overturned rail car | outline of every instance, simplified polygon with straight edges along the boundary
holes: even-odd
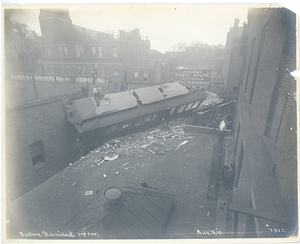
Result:
[[[111,138],[125,133],[129,131],[134,132],[142,128],[149,128],[157,125],[164,121],[168,121],[176,119],[180,117],[188,116],[196,112],[202,102],[207,96],[206,91],[198,89],[190,91],[185,87],[177,83],[170,83],[161,85],[137,89],[130,91],[108,94],[100,101],[100,106],[97,106],[95,99],[92,97],[87,97],[75,100],[70,100],[67,109],[68,120],[76,129],[78,133],[77,146],[82,155],[87,149],[91,149]]]

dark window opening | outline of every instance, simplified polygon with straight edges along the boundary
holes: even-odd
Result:
[[[257,78],[259,67],[261,59],[262,51],[263,53],[263,48],[266,32],[265,30],[266,26],[266,24],[263,28],[262,35],[259,46],[258,55],[256,62],[254,73],[254,77],[253,78],[251,90],[250,94],[249,103],[252,104],[254,94]]]
[[[241,169],[243,161],[244,153],[244,148],[243,141],[241,144],[238,160],[237,164],[235,177],[233,186],[236,187],[238,186],[239,179],[240,177]]]
[[[252,60],[253,53],[254,49],[255,43],[256,38],[254,38],[252,42],[252,44],[250,56],[249,63],[247,67],[247,74],[245,86],[244,93],[246,92],[247,88],[248,82],[250,71]]]
[[[42,167],[42,166],[46,165],[44,157],[44,151],[42,141],[39,141],[32,143],[29,147],[31,157],[33,166],[34,166],[34,170],[35,170]]]

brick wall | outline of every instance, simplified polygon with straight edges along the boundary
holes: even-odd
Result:
[[[23,195],[66,167],[78,157],[75,147],[76,135],[75,131],[68,121],[64,110],[63,100],[59,99],[54,100],[34,103],[30,105],[21,106],[7,111],[5,118],[5,155],[6,177],[8,200],[9,202]],[[37,141],[42,141],[44,150],[44,157],[46,165],[38,169],[34,169],[29,148],[29,145]]]
[[[294,20],[294,16],[283,9],[279,10],[273,9],[251,9],[248,16],[247,51],[244,55],[244,62],[243,75],[237,105],[237,116],[236,121],[241,121],[239,134],[238,132],[239,122],[235,124],[234,132],[236,147],[236,155],[235,160],[237,172],[236,176],[233,201],[248,208],[251,202],[262,212],[290,218],[295,216],[297,208],[297,164],[295,159],[296,153],[296,103],[289,94],[281,118],[272,117],[272,121],[281,120],[281,126],[276,128],[281,136],[278,140],[264,133],[266,127],[269,111],[279,98],[274,91],[281,86],[277,85],[284,79],[283,72],[287,66],[286,52],[292,51],[296,49],[288,43],[295,43],[287,39],[287,34],[293,26],[286,23]],[[260,235],[273,238],[264,221],[259,221],[256,227],[262,231]],[[244,232],[245,217],[239,224],[239,231]],[[295,82],[290,79],[291,85]],[[274,229],[276,224],[272,223]]]

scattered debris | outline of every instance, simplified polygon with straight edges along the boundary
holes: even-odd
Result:
[[[72,187],[76,186],[77,184],[76,180],[74,183],[73,181]]]
[[[181,146],[187,143],[188,141],[187,140],[181,143],[177,146],[176,150]]]
[[[147,150],[154,154],[157,154],[154,152],[148,148],[146,148]]]
[[[209,217],[210,213],[208,211],[207,213],[207,217]]]
[[[108,161],[112,161],[118,159],[119,155],[115,154],[117,155],[115,155],[112,157],[105,156],[104,159],[104,160]]]
[[[94,194],[93,193],[93,190],[88,190],[90,191],[85,191],[85,196],[90,195]]]
[[[108,176],[105,174],[103,174],[103,177],[106,178]]]
[[[116,148],[115,151],[116,154],[121,155],[128,155],[129,153],[129,152],[128,148],[124,148],[120,147],[121,148]]]
[[[125,166],[129,164],[131,162],[128,162],[124,164],[121,166]]]
[[[116,176],[117,175],[121,172],[115,172]]]

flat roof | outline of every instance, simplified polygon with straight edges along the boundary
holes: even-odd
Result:
[[[162,89],[162,93],[165,97],[166,98],[170,98],[175,96],[184,95],[189,93],[188,89],[184,86],[183,86],[177,82],[173,82],[175,83],[169,83],[158,86],[157,87],[161,89]]]
[[[100,102],[100,106],[96,107],[95,112],[98,115],[110,113],[116,111],[124,110],[138,106],[138,104],[136,98],[132,95],[130,91],[127,91],[123,92],[106,94],[106,96],[104,96],[108,99],[102,99]]]
[[[138,96],[142,103],[142,104],[146,104],[159,101],[164,100],[164,96],[162,94],[157,88],[158,87],[153,87],[149,86],[151,87],[140,88],[133,91],[138,95]]]

